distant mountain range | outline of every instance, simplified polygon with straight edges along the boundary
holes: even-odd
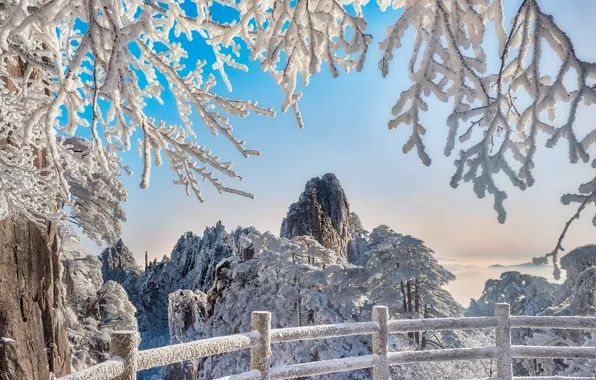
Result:
[[[538,267],[538,265],[536,265],[532,262],[528,262],[526,263],[517,264],[511,265],[507,265],[495,264],[488,267],[490,268],[508,268],[527,267]]]

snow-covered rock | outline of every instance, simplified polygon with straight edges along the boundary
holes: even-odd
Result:
[[[169,294],[169,305],[168,310],[169,324],[170,344],[175,344],[193,341],[201,338],[203,330],[203,322],[206,317],[207,294],[199,291],[183,290],[178,290]],[[195,380],[197,371],[197,360],[173,364],[165,368],[164,379],[169,380]]]
[[[120,238],[114,245],[106,249],[101,253],[102,267],[102,272],[103,278],[106,282],[111,280],[121,284],[128,290],[130,284],[134,283],[134,282],[141,272],[141,271],[135,260],[133,255]]]
[[[173,249],[171,255],[171,260],[166,263],[166,267],[171,275],[177,289],[191,289],[205,291],[211,288],[215,275],[215,270],[218,263],[222,260],[233,255],[237,254],[236,246],[233,235],[226,232],[224,227],[219,221],[215,227],[206,228],[202,237],[196,235],[190,232],[188,232],[181,237]]]
[[[300,196],[298,202],[292,204],[289,208],[288,214],[282,223],[280,237],[290,239],[294,237],[308,235],[312,236],[322,245],[326,248],[334,250],[346,258],[348,257],[348,245],[352,237],[352,231],[350,225],[350,212],[348,200],[339,181],[334,174],[328,173],[320,178],[316,177],[307,182],[304,192]]]
[[[69,228],[60,228],[61,245],[62,282],[66,301],[66,316],[71,354],[70,360],[72,371],[80,370],[109,359],[110,339],[110,333],[115,330],[130,329],[137,329],[137,321],[135,317],[135,309],[122,286],[113,281],[104,282],[102,275],[102,265],[99,259],[81,246],[77,236]]]
[[[104,275],[122,284],[127,291],[133,303],[138,310],[137,317],[142,338],[141,347],[148,348],[168,344],[170,340],[168,332],[168,298],[171,293],[179,289],[188,289],[206,291],[212,287],[215,276],[216,267],[221,260],[239,254],[233,234],[227,233],[220,222],[213,227],[206,228],[201,237],[189,231],[182,235],[174,247],[170,257],[158,262],[151,262],[143,273],[138,270],[132,255],[125,246],[121,243],[115,247],[105,250],[102,256]],[[120,267],[118,263],[126,263]]]
[[[364,228],[360,219],[356,213],[351,212],[349,216],[349,221],[352,232],[352,238],[348,244],[348,261],[362,266],[367,261],[367,257],[365,255],[368,249],[369,232]]]
[[[501,274],[500,279],[492,279],[487,281],[481,297],[477,300],[472,299],[469,307],[466,311],[465,315],[471,317],[492,316],[494,312],[494,305],[497,303],[509,303],[511,308],[511,314],[516,315],[526,315],[530,316],[537,315],[548,308],[556,305],[556,297],[558,286],[549,282],[544,278],[521,273],[516,271],[509,271]]]

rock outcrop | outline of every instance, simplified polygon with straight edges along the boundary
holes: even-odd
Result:
[[[106,360],[110,358],[110,333],[115,330],[130,329],[137,329],[135,310],[122,286],[113,281],[104,282],[102,275],[102,263],[96,256],[83,247],[75,233],[67,227],[63,227],[60,231],[62,274],[62,283],[65,291],[66,307],[65,319],[68,326],[68,337],[70,344],[70,365],[73,370],[78,371]]]
[[[348,262],[365,266],[367,259],[366,252],[368,248],[369,233],[363,226],[358,215],[353,212],[349,214],[349,221],[352,232],[352,238],[348,244]]]
[[[348,255],[348,247],[352,234],[349,217],[350,213],[348,200],[339,181],[334,174],[329,173],[320,178],[314,178],[307,182],[305,189],[298,201],[290,206],[288,213],[281,226],[280,237],[289,239],[299,236],[308,235],[312,236],[324,247],[335,251],[347,259]]]
[[[103,280],[106,282],[110,280],[122,284],[126,290],[128,282],[134,282],[141,272],[132,253],[123,243],[122,239],[119,239],[114,246],[104,249],[101,255]]]
[[[184,343],[197,340],[202,338],[202,323],[205,316],[205,307],[207,303],[207,295],[200,291],[182,290],[178,290],[169,294],[169,306],[168,310],[169,320],[170,344],[175,344]],[[165,380],[197,380],[197,361],[202,362],[204,358],[173,364],[166,368],[164,376]]]
[[[202,237],[189,232],[182,235],[173,249],[170,258],[165,257],[162,261],[149,263],[146,271],[142,272],[138,269],[133,257],[129,250],[120,242],[110,249],[106,249],[102,255],[104,280],[113,280],[123,285],[138,312],[139,328],[143,338],[141,345],[142,349],[168,343],[171,337],[167,336],[168,326],[168,298],[169,294],[179,289],[191,289],[205,292],[211,288],[215,277],[217,264],[222,260],[233,255],[237,255],[238,251],[233,235],[225,231],[225,227],[219,222],[213,227],[206,228]]]
[[[224,226],[219,221],[215,227],[209,227],[205,229],[202,237],[196,235],[189,231],[181,237],[173,249],[171,256],[171,260],[167,266],[172,269],[177,269],[171,274],[175,277],[173,279],[178,287],[177,289],[188,289],[199,290],[205,292],[212,287],[215,276],[216,265],[222,260],[237,253],[237,248],[234,240],[234,236],[226,231]]]

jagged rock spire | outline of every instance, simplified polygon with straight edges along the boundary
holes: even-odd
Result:
[[[316,177],[307,182],[305,188],[298,201],[290,206],[287,216],[282,223],[280,237],[290,239],[294,237],[306,235],[313,236],[322,246],[335,251],[347,259],[348,255],[348,245],[352,237],[352,232],[349,219],[350,212],[348,200],[338,179],[334,174],[329,173],[320,178]]]

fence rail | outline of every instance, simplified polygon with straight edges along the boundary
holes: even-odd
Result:
[[[596,348],[583,347],[511,346],[511,328],[544,328],[596,330],[596,317],[540,317],[510,316],[509,304],[496,304],[494,317],[466,318],[447,318],[412,320],[388,320],[388,308],[383,306],[374,306],[372,316],[372,322],[367,322],[275,329],[271,329],[271,312],[252,312],[251,332],[138,351],[138,333],[134,331],[115,331],[112,336],[112,359],[84,370],[60,378],[59,380],[135,380],[137,371],[194,359],[251,348],[251,368],[249,372],[222,377],[216,380],[280,380],[373,368],[373,380],[388,380],[390,376],[390,366],[401,364],[446,361],[496,359],[498,376],[479,380],[587,380],[595,378],[579,377],[513,377],[512,358],[557,358],[596,359]],[[354,335],[372,335],[372,355],[361,356],[274,367],[270,367],[271,343],[341,337]],[[445,349],[439,350],[388,352],[388,335],[392,333],[419,331],[460,330],[467,329],[496,329],[496,345],[492,347]]]

